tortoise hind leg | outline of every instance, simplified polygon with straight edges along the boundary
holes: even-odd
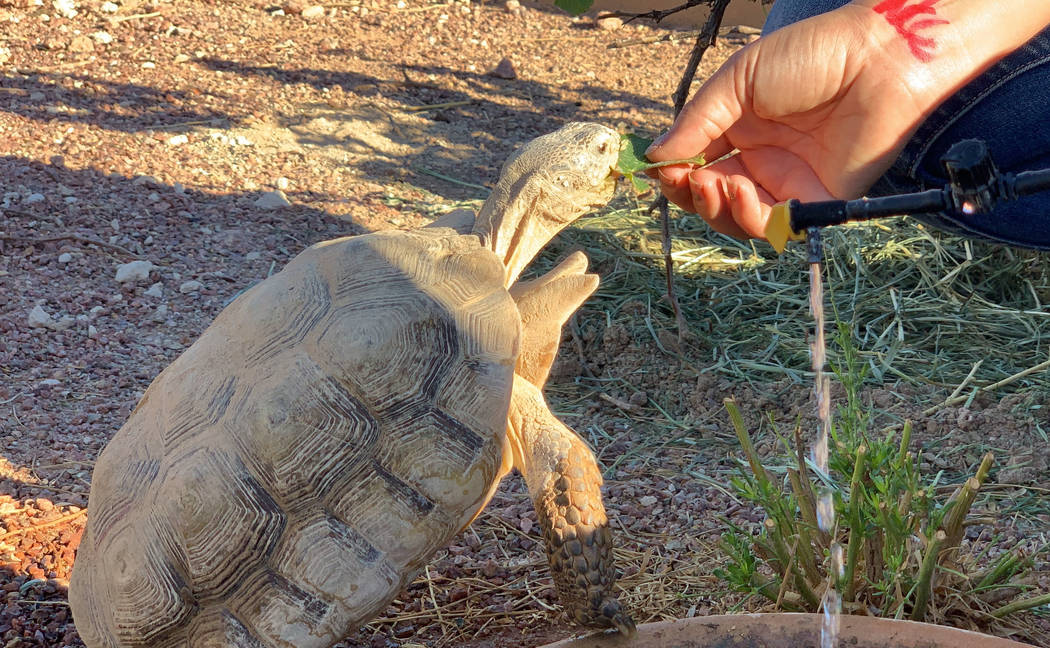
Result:
[[[616,571],[613,556],[613,543],[600,492],[602,480],[594,455],[582,440],[551,413],[538,387],[519,376],[515,376],[508,430],[515,463],[524,476],[542,528],[552,575],[561,603],[578,623],[588,626],[613,627],[628,635],[634,635],[635,624],[617,599],[614,590]]]

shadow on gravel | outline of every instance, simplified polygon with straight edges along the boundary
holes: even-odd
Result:
[[[361,226],[305,205],[268,210],[254,205],[261,192],[222,194],[171,186],[148,177],[129,178],[0,155],[0,493],[19,499],[45,497],[84,507],[92,462],[111,435],[121,426],[149,382],[186,347],[237,294],[281,268],[302,249],[318,241],[364,232]],[[117,282],[117,268],[134,260],[148,264],[135,279]]]
[[[0,110],[44,122],[57,121],[91,124],[110,130],[137,132],[155,129],[174,129],[188,125],[224,127],[237,123],[247,115],[229,114],[206,106],[209,100],[227,103],[231,98],[202,94],[193,90],[161,89],[130,83],[116,83],[84,75],[66,75],[40,72],[26,75],[0,75]]]
[[[369,177],[381,180],[411,175],[411,183],[449,200],[485,197],[503,161],[518,145],[573,120],[602,120],[605,114],[621,114],[624,108],[639,110],[667,110],[657,102],[633,93],[608,89],[580,81],[561,87],[520,78],[512,80],[440,66],[401,66],[402,79],[388,80],[361,74],[318,69],[284,69],[213,58],[200,59],[200,64],[225,73],[261,76],[283,84],[306,84],[329,91],[330,103],[304,106],[294,114],[277,114],[278,125],[291,131],[301,146],[330,149],[330,155],[361,170]],[[375,94],[402,104],[401,109],[362,101],[347,106],[342,93],[367,96]],[[430,76],[456,79],[473,91],[444,87],[428,80]]]

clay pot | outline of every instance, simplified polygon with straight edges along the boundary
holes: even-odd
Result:
[[[822,615],[782,613],[778,614],[756,614],[722,615],[640,625],[635,639],[627,639],[619,635],[596,635],[549,644],[546,648],[816,648],[818,644]],[[839,636],[834,648],[1036,648],[1030,645],[954,628],[914,622],[846,615],[841,618]]]

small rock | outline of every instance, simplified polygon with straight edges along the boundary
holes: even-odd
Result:
[[[651,495],[647,495],[639,498],[638,502],[641,506],[646,507],[652,507],[658,502],[657,498]]]
[[[324,7],[319,5],[313,5],[302,10],[301,15],[304,20],[311,21],[315,21],[324,17],[325,13]]]
[[[182,283],[179,287],[179,293],[185,294],[198,291],[204,286],[201,282],[194,280],[190,280]]]
[[[57,260],[60,263],[65,264],[71,262],[73,257],[69,252],[60,254]]]
[[[519,0],[506,0],[504,7],[508,12],[514,13],[518,13],[521,9],[521,5]]]
[[[24,203],[27,204],[33,204],[43,202],[45,201],[45,196],[40,193],[33,193],[25,198]]]
[[[60,331],[65,330],[73,326],[76,322],[75,318],[68,316],[63,316],[62,318],[56,321],[53,321],[50,327],[51,328],[56,331]]]
[[[173,146],[181,145],[188,143],[189,139],[186,134],[179,134],[171,137],[167,140],[167,144]]]
[[[746,25],[737,25],[732,27],[732,30],[738,33],[748,35],[761,35],[762,29],[757,27]]]
[[[130,262],[118,265],[115,280],[119,283],[130,282],[135,282],[148,279],[150,273],[155,266],[151,262],[142,260],[137,260]]]
[[[107,1],[102,3],[99,9],[103,13],[115,13],[119,10],[119,6],[113,2],[107,0]]]
[[[648,402],[648,396],[646,392],[642,391],[638,391],[631,394],[629,398],[629,403],[634,406],[639,407],[646,405]]]
[[[263,209],[277,209],[292,206],[283,192],[278,190],[262,193],[258,199],[254,203],[255,206]]]
[[[158,187],[164,186],[160,180],[153,176],[145,175],[138,175],[132,182],[133,186],[150,185]]]
[[[46,97],[44,93],[40,91],[32,91],[29,96],[30,101],[37,102],[43,101]]]
[[[261,253],[256,251],[251,251],[244,256],[247,261],[253,261],[257,260],[261,258]]]
[[[303,13],[303,12],[308,6],[304,0],[289,0],[284,3],[282,7],[286,15],[298,15]]]
[[[89,325],[87,333],[89,338],[94,338],[98,336],[98,329],[93,325]]]
[[[277,189],[284,191],[288,189],[290,182],[288,178],[283,176],[277,178],[275,182]]]
[[[84,35],[73,37],[67,48],[69,52],[86,53],[94,52],[94,42],[91,37]]]
[[[37,498],[35,501],[37,508],[41,511],[46,512],[51,511],[55,507],[54,503],[49,500],[45,498]]]
[[[92,34],[92,38],[98,43],[103,45],[107,45],[112,43],[114,39],[112,35],[107,32],[103,31],[98,31]]]
[[[599,29],[607,31],[614,31],[620,29],[624,24],[622,19],[615,16],[604,14],[599,14],[596,19],[596,24]]]
[[[499,571],[499,564],[495,560],[490,558],[482,565],[481,570],[484,575],[490,578],[496,575]]]
[[[167,305],[161,304],[156,310],[152,316],[153,321],[162,322],[166,320],[168,313],[168,309]]]
[[[38,328],[49,328],[53,325],[53,321],[51,315],[45,311],[41,305],[37,305],[29,312],[28,319],[29,327]]]
[[[187,62],[191,60],[189,56],[185,54],[180,53],[175,56],[173,60],[174,63],[179,64]]]
[[[144,294],[148,296],[159,298],[163,297],[163,286],[162,282],[158,282],[151,285],[148,290],[146,290]]]
[[[70,19],[75,18],[78,14],[75,0],[54,0],[52,4],[56,11],[65,18]]]
[[[503,58],[488,74],[497,78],[512,80],[518,76],[511,62],[508,58]]]

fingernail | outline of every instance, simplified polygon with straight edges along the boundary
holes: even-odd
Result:
[[[655,139],[649,146],[646,150],[645,153],[647,156],[663,145],[668,136],[670,131],[666,131]]]
[[[706,208],[706,202],[704,199],[702,194],[698,192],[692,195],[694,212],[702,218],[707,218],[708,216]]]
[[[719,182],[720,182],[722,190],[723,195],[730,201],[734,201],[736,198],[735,191],[735,187],[725,178],[720,178]]]

